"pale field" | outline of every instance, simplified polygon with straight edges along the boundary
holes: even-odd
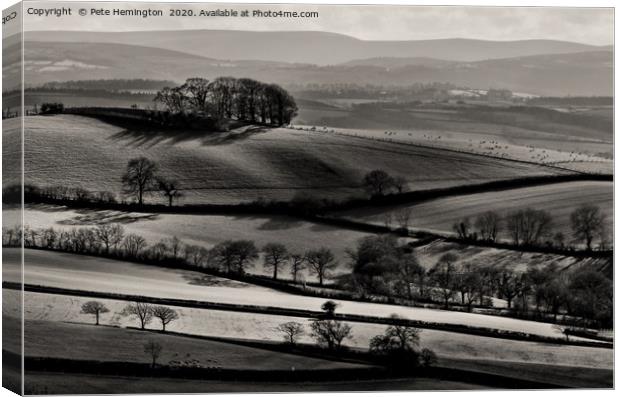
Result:
[[[58,230],[80,227],[89,227],[104,223],[121,223],[127,233],[135,233],[144,237],[150,245],[161,240],[176,236],[186,244],[203,246],[209,248],[222,241],[244,239],[253,240],[259,249],[267,243],[276,242],[285,244],[290,251],[302,253],[308,250],[326,247],[333,251],[339,263],[336,273],[347,271],[348,257],[345,251],[356,246],[358,240],[370,234],[368,233],[344,229],[310,222],[284,216],[250,215],[227,216],[223,215],[191,215],[175,214],[131,213],[102,210],[74,210],[61,207],[42,205],[29,205],[24,214],[25,224],[36,229],[53,227]],[[255,273],[263,273],[262,261],[260,259],[251,271]],[[18,210],[6,210],[5,214],[16,215]],[[290,277],[287,270],[281,273],[279,277]],[[314,277],[307,274],[308,280],[314,280]]]
[[[482,132],[472,131],[463,131],[447,129],[414,128],[405,130],[401,129],[366,129],[318,127],[317,131],[329,131],[328,134],[360,137],[382,142],[393,142],[447,149],[505,159],[515,160],[552,166],[572,170],[601,174],[613,174],[613,162],[610,158],[613,145],[612,141],[596,140],[521,129],[516,127],[495,126],[495,131]],[[314,126],[302,125],[292,127],[307,130]]]
[[[516,272],[524,272],[531,268],[542,268],[552,265],[556,266],[558,272],[572,272],[584,269],[599,271],[611,278],[613,273],[613,264],[611,258],[581,258],[552,254],[513,251],[504,249],[481,247],[438,241],[438,240],[415,249],[416,255],[421,265],[428,269],[434,266],[444,254],[451,253],[457,256],[459,265],[471,265],[475,267],[490,266],[500,269],[509,269]],[[493,306],[502,307],[507,303],[495,298]]]
[[[470,359],[552,364],[598,368],[613,368],[613,349],[607,349],[557,345],[516,341],[431,330],[422,330],[420,336],[420,346],[433,349],[439,357],[451,359]],[[174,307],[180,314],[180,318],[167,326],[169,330],[188,334],[270,341],[282,341],[283,336],[275,329],[281,322],[295,321],[306,325],[306,332],[299,340],[303,343],[313,343],[308,327],[309,319],[244,313]],[[25,319],[30,320],[40,320],[85,323],[94,323],[93,315],[81,314],[80,306],[91,298],[34,293],[27,292],[25,296]],[[353,338],[345,341],[346,346],[368,349],[369,339],[384,332],[386,326],[375,324],[351,323]],[[127,303],[122,301],[98,299],[109,308],[110,312],[103,315],[100,320],[102,324],[126,327],[138,325],[137,321],[123,316],[119,314]],[[19,292],[11,290],[3,290],[3,301],[10,302],[19,299]],[[15,305],[4,305],[2,315],[15,316],[15,312],[9,309]],[[161,329],[160,324],[154,321],[147,327],[151,329]]]
[[[590,204],[599,206],[609,226],[613,221],[613,182],[584,181],[574,182],[558,183],[529,187],[446,197],[427,201],[418,204],[376,208],[361,208],[338,213],[338,216],[375,224],[384,224],[385,213],[393,213],[402,208],[410,208],[412,212],[410,225],[411,229],[426,230],[441,233],[453,233],[452,225],[465,217],[469,217],[472,223],[476,216],[490,210],[495,211],[501,216],[518,209],[530,208],[549,211],[553,219],[553,232],[563,232],[567,241],[571,240],[572,233],[570,219],[571,212],[581,205]],[[501,239],[510,237],[504,232],[500,235]]]
[[[566,171],[543,166],[516,162],[448,150],[363,139],[347,136],[280,128],[251,131],[244,129],[228,133],[179,132],[131,131],[90,118],[67,115],[50,117],[36,116],[25,118],[25,183],[43,186],[54,185],[79,186],[94,191],[107,190],[117,195],[121,190],[121,177],[128,160],[142,155],[158,162],[162,175],[177,179],[186,194],[180,203],[223,203],[246,202],[261,198],[287,200],[299,194],[341,199],[362,195],[361,182],[363,175],[374,169],[384,169],[393,175],[401,175],[407,179],[411,190],[438,188],[530,176],[562,174]],[[18,121],[8,120],[5,135],[8,140],[19,132]],[[161,201],[161,197],[149,197],[147,201]],[[2,153],[10,158],[12,153]]]
[[[512,112],[499,106],[493,112],[486,108],[489,104],[484,101],[482,108],[467,106],[439,105],[435,108],[427,106],[404,108],[390,108],[389,104],[385,109],[371,106],[367,109],[350,109],[351,104],[359,102],[347,100],[315,99],[300,106],[299,116],[294,120],[295,127],[309,128],[314,127],[318,130],[388,141],[402,142],[446,148],[537,163],[552,164],[558,162],[596,162],[583,171],[602,173],[611,173],[613,153],[613,129],[606,130],[599,125],[586,126],[562,121],[551,121],[534,113],[522,112]],[[610,120],[613,114],[611,107],[593,107],[584,112],[597,117],[602,121]],[[479,112],[485,113],[489,120],[480,119]],[[467,111],[475,112],[469,118]],[[568,168],[576,168],[572,163]],[[326,107],[327,102],[332,106]]]
[[[25,254],[25,267],[24,282],[29,284],[80,290],[127,294],[164,298],[169,298],[233,304],[268,306],[318,311],[326,299],[289,294],[270,289],[210,276],[190,271],[181,271],[100,258],[47,251],[27,250]],[[338,312],[386,318],[394,314],[409,319],[430,322],[463,325],[534,334],[543,336],[562,338],[561,332],[550,324],[538,322],[481,314],[373,303],[335,300],[338,305]],[[16,282],[20,280],[19,249],[5,249],[4,266],[4,280]]]

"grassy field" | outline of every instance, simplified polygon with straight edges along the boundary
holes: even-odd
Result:
[[[127,233],[136,233],[144,237],[150,245],[175,235],[187,244],[199,245],[209,248],[216,244],[226,240],[248,239],[254,241],[259,248],[270,242],[282,242],[293,252],[303,252],[321,247],[326,247],[332,250],[340,263],[338,273],[347,270],[348,257],[344,250],[354,247],[358,240],[368,235],[367,233],[328,226],[283,216],[253,215],[240,215],[236,216],[212,215],[159,214],[149,213],[130,213],[102,210],[71,210],[64,207],[41,205],[31,205],[25,213],[25,223],[34,228],[44,228],[53,227],[57,229],[96,225],[102,223],[119,223],[123,225]],[[263,273],[263,267],[259,263],[252,272]],[[288,271],[279,277],[290,277]],[[5,211],[6,214],[15,214],[17,211]],[[307,280],[314,280],[314,276],[307,275]]]
[[[325,299],[288,294],[266,288],[240,283],[224,281],[192,272],[182,272],[93,257],[45,251],[27,250],[25,254],[26,265],[25,282],[29,284],[63,288],[147,296],[154,297],[199,300],[210,302],[280,307],[318,311]],[[335,300],[339,304],[338,311],[342,313],[381,317],[388,317],[394,313],[406,318],[429,322],[456,324],[528,333],[561,338],[561,333],[550,324],[474,313],[457,312],[382,304]],[[10,262],[4,275],[6,281],[19,281],[19,267]],[[5,249],[8,256],[20,254],[18,249]]]
[[[517,362],[608,369],[613,367],[613,349],[560,345],[510,340],[425,329],[420,333],[420,346],[433,349],[442,360],[489,360],[498,362]],[[291,317],[175,307],[180,316],[179,320],[173,322],[166,328],[172,331],[195,335],[267,341],[283,341],[283,335],[275,329],[279,324],[289,321],[295,321],[305,325],[305,333],[299,340],[303,343],[315,343],[309,332],[308,319]],[[32,346],[38,346],[37,335],[47,328],[38,329],[36,324],[47,324],[61,322],[87,324],[81,327],[92,327],[94,317],[80,313],[81,304],[92,299],[88,298],[27,292],[25,296],[26,319],[34,326],[26,328],[26,347],[32,341]],[[371,338],[384,332],[385,325],[365,323],[349,323],[352,328],[352,339],[345,340],[345,345],[356,348],[367,349]],[[110,312],[101,316],[101,324],[119,327],[137,327],[137,321],[119,315],[126,302],[121,301],[97,299],[110,308]],[[3,300],[10,301],[18,299],[18,292],[9,290],[3,290]],[[162,327],[155,321],[147,327],[156,330]],[[11,318],[15,313],[5,312],[4,317]]]
[[[301,382],[289,383],[221,381],[195,380],[189,381],[180,379],[164,378],[146,378],[81,375],[77,374],[64,374],[33,372],[26,372],[27,389],[33,394],[104,394],[113,392],[126,394],[141,393],[169,393],[173,394],[186,393],[252,393],[303,392],[367,391],[422,390],[483,390],[489,388],[477,384],[439,379],[421,378],[410,379],[366,380],[330,382]]]
[[[570,218],[571,212],[579,206],[585,204],[591,204],[599,206],[606,217],[608,225],[612,225],[613,217],[613,183],[607,182],[582,181],[551,184],[546,185],[440,198],[411,206],[384,207],[378,208],[361,208],[339,213],[339,216],[360,221],[378,224],[384,224],[385,214],[394,212],[404,207],[410,208],[412,212],[410,228],[426,230],[442,233],[453,233],[452,225],[468,216],[472,222],[477,215],[490,210],[495,211],[503,216],[508,212],[529,207],[536,209],[548,211],[553,218],[553,232],[562,232],[566,237],[568,243],[572,237]],[[508,238],[508,234],[504,232],[499,237]]]
[[[163,132],[128,130],[85,117],[62,115],[53,117],[33,116],[25,119],[25,182],[41,186],[57,184],[80,186],[94,191],[107,190],[117,194],[121,189],[121,176],[128,160],[142,155],[159,162],[161,174],[178,179],[186,194],[183,203],[225,203],[249,201],[261,198],[287,200],[298,194],[335,198],[345,198],[362,194],[361,179],[366,172],[379,168],[407,178],[411,190],[435,188],[530,176],[563,173],[552,168],[427,147],[418,147],[318,132],[298,131],[290,129],[272,129],[250,128],[229,133],[207,133],[196,131]],[[8,120],[6,138],[19,134],[18,121]]]
[[[577,115],[557,113],[554,121],[526,111],[507,112],[500,107],[492,108],[466,105],[439,104],[405,108],[399,105],[373,105],[352,109],[349,101],[345,101],[319,100],[302,102],[298,117],[294,120],[295,124],[314,126],[321,130],[324,126],[345,134],[458,149],[476,153],[491,154],[496,156],[545,163],[564,161],[576,162],[606,160],[599,164],[595,172],[611,172],[613,164],[610,160],[613,156],[612,146],[613,136],[610,119],[612,112],[609,107],[594,108],[588,112],[579,112],[589,117],[594,116],[599,123],[590,123],[586,120],[578,124],[571,121]],[[605,122],[610,125],[610,129],[602,128]]]
[[[437,240],[415,249],[419,261],[425,268],[429,269],[437,263],[442,255],[449,253],[456,255],[460,264],[470,264],[474,266],[490,266],[502,269],[510,269],[517,272],[523,272],[532,267],[541,268],[551,265],[556,265],[559,272],[572,272],[586,269],[599,271],[611,278],[613,273],[613,261],[609,258],[580,258],[554,254],[523,252],[497,248],[483,247],[447,242]]]
[[[157,363],[168,365],[175,365],[192,366],[246,370],[288,370],[293,367],[300,370],[348,368],[358,368],[363,366],[358,364],[339,362],[271,351],[221,342],[174,335],[170,335],[116,327],[47,321],[27,320],[25,324],[25,355],[31,357],[46,357],[87,360],[146,363],[151,363],[151,357],[144,352],[144,343],[151,341],[159,343],[163,348]]]

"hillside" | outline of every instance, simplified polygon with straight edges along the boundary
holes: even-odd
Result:
[[[183,48],[161,49],[158,43],[147,40],[130,45],[131,41],[120,43],[33,41],[29,34],[29,41],[25,43],[25,79],[31,87],[51,81],[85,79],[112,79],[147,78],[179,81],[195,75],[212,79],[220,76],[249,77],[262,81],[282,84],[333,84],[356,83],[403,86],[415,83],[449,82],[459,86],[486,89],[493,87],[541,95],[611,95],[613,52],[589,50],[577,53],[547,53],[516,57],[490,57],[472,61],[447,61],[443,58],[405,57],[406,52],[399,52],[398,56],[403,58],[358,60],[343,64],[321,65],[322,56],[311,58],[303,63],[283,60],[275,54],[253,60],[251,52],[241,59],[208,48],[190,53],[178,51]],[[272,47],[283,53],[279,48],[290,48],[274,45],[259,46],[261,50]],[[322,51],[329,51],[330,45],[323,47],[313,45]],[[196,48],[201,48],[211,41],[204,41]],[[228,48],[218,42],[216,48]],[[237,44],[230,48],[244,47]],[[273,38],[273,44],[280,39]],[[364,52],[363,57],[371,53]]]
[[[412,190],[436,188],[529,176],[564,174],[561,170],[539,165],[433,148],[356,138],[317,131],[304,131],[285,129],[246,128],[226,133],[202,133],[198,131],[143,131],[127,130],[90,118],[63,115],[51,117],[39,116],[25,118],[25,183],[43,186],[58,184],[98,191],[106,190],[116,194],[121,191],[121,177],[129,159],[144,156],[154,159],[159,165],[161,174],[178,180],[185,194],[182,203],[232,203],[260,199],[288,200],[300,194],[339,199],[362,195],[361,180],[372,169],[384,169],[393,175],[405,177]],[[19,122],[9,119],[5,136],[6,140],[19,133]],[[162,200],[156,196],[147,201]],[[14,153],[2,153],[10,158]]]
[[[609,182],[583,181],[551,184],[547,185],[447,197],[437,199],[410,206],[401,206],[377,208],[361,208],[337,214],[346,218],[369,223],[383,225],[386,214],[394,213],[403,208],[410,208],[412,212],[411,228],[426,230],[446,234],[453,233],[452,225],[467,217],[473,222],[477,216],[487,211],[495,211],[501,216],[518,209],[530,208],[549,211],[553,219],[553,231],[563,233],[569,243],[572,238],[572,233],[570,219],[571,212],[581,205],[588,204],[599,206],[605,215],[608,225],[613,225],[613,184]],[[509,239],[509,234],[505,230],[500,233],[500,238]]]
[[[506,58],[542,54],[555,54],[594,51],[608,48],[570,42],[550,40],[492,41],[454,38],[450,39],[398,41],[368,41],[341,34],[315,31],[285,31],[186,30],[174,31],[118,32],[100,32],[42,31],[28,33],[28,40],[49,42],[118,43],[148,46],[184,52],[213,58],[239,60],[244,59],[263,60],[293,63],[316,63],[324,65],[331,65],[368,57],[424,57],[467,62],[489,59]]]
[[[524,272],[532,268],[544,268],[548,266],[557,266],[557,271],[566,274],[580,271],[591,270],[600,271],[609,278],[613,278],[613,262],[611,258],[579,258],[553,254],[547,254],[528,252],[522,252],[497,248],[480,247],[464,244],[453,243],[437,240],[415,249],[420,264],[428,270],[437,263],[442,255],[449,253],[456,255],[459,260],[459,264],[477,267],[490,266],[497,269],[506,269],[518,272]]]

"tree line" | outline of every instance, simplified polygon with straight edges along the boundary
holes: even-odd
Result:
[[[593,243],[598,242],[597,248],[602,251],[610,249],[609,233],[604,214],[598,206],[590,204],[583,204],[575,209],[570,215],[570,222],[573,240],[571,241],[561,232],[554,232],[554,219],[548,211],[536,209],[530,207],[508,212],[504,217],[495,211],[487,211],[476,216],[473,220],[468,217],[463,218],[452,225],[452,229],[457,238],[470,241],[482,241],[494,243],[499,241],[500,234],[504,233],[509,236],[512,244],[516,246],[531,247],[538,246],[555,248],[561,250],[575,250],[573,243],[583,243],[589,252],[595,248]],[[406,191],[408,186],[405,178],[401,176],[393,176],[380,169],[369,171],[362,179],[362,185],[371,198],[381,197],[393,193],[402,193]],[[393,211],[386,211],[383,215],[383,222],[386,229],[391,229],[393,224],[406,233],[413,217],[413,210],[408,207],[403,207]]]
[[[544,314],[551,314],[555,322],[560,314],[579,318],[582,325],[607,326],[613,322],[613,286],[611,281],[600,272],[588,269],[580,269],[570,272],[562,271],[556,263],[544,267],[532,266],[524,271],[518,271],[505,267],[477,264],[461,260],[456,254],[449,252],[441,256],[429,269],[421,265],[413,248],[408,245],[400,245],[394,236],[384,235],[367,237],[360,240],[355,250],[349,250],[352,272],[348,280],[348,287],[362,295],[382,295],[402,297],[410,301],[439,301],[446,310],[456,304],[471,311],[474,306],[494,307],[493,298],[502,299],[515,314],[541,319]]]
[[[276,84],[268,84],[247,78],[219,77],[212,81],[202,78],[197,77],[187,79],[183,85],[175,87],[165,87],[156,94],[154,101],[173,114],[184,113],[197,113],[216,119],[235,119],[253,123],[276,125],[289,124],[297,112],[297,106],[293,97],[284,89]]]
[[[371,338],[369,346],[369,352],[382,363],[394,367],[408,366],[407,370],[420,366],[428,367],[436,363],[437,358],[434,352],[427,348],[419,349],[419,337],[421,330],[407,325],[399,324],[400,317],[394,314],[390,317],[395,323],[388,326],[383,334],[377,335]],[[333,301],[326,301],[321,307],[323,314],[311,320],[309,326],[310,330],[309,335],[316,341],[317,345],[335,353],[339,353],[346,349],[343,342],[352,338],[352,327],[348,324],[335,318],[335,312],[338,304]],[[145,330],[147,325],[155,319],[159,320],[162,327],[162,332],[166,332],[167,325],[180,318],[177,311],[168,307],[155,305],[143,302],[133,302],[127,304],[119,314],[136,320],[141,330]],[[298,344],[299,338],[306,334],[307,330],[304,324],[294,321],[280,323],[275,329],[283,336],[284,343],[292,348]],[[100,325],[100,316],[111,311],[105,304],[99,301],[88,301],[81,305],[81,313],[95,316],[95,325]],[[151,340],[144,344],[144,350],[152,360],[152,366],[154,368],[164,346]]]
[[[24,246],[30,248],[41,248],[81,254],[100,255],[120,259],[153,263],[180,262],[198,268],[212,268],[226,273],[243,275],[263,254],[263,267],[271,272],[273,280],[277,280],[287,268],[294,282],[299,282],[303,269],[314,275],[321,286],[330,277],[334,269],[339,265],[331,249],[321,247],[301,252],[289,251],[285,245],[277,242],[268,243],[258,248],[253,240],[226,240],[209,249],[201,246],[185,244],[175,236],[150,245],[141,235],[126,232],[121,224],[101,224],[93,227],[81,227],[64,230],[57,230],[52,227],[39,229],[28,227],[3,227],[3,246],[19,246],[23,239]]]
[[[514,246],[544,246],[564,250],[569,249],[574,250],[573,243],[583,243],[589,252],[595,248],[593,244],[598,240],[598,250],[607,250],[610,246],[608,235],[609,231],[605,220],[605,216],[598,206],[590,204],[582,204],[570,213],[570,222],[573,240],[569,241],[563,232],[553,232],[554,222],[552,215],[548,211],[529,208],[516,210],[509,212],[503,217],[494,211],[487,211],[475,217],[473,222],[467,217],[453,224],[453,230],[460,239],[466,240],[494,242],[498,241],[500,233],[505,231]]]
[[[338,277],[333,287],[350,292],[361,299],[370,299],[379,296],[401,299],[410,304],[417,302],[437,303],[447,309],[462,307],[470,311],[475,307],[494,307],[493,298],[504,300],[513,315],[541,319],[553,314],[553,321],[561,314],[580,318],[583,325],[609,325],[612,317],[612,282],[598,271],[586,269],[563,273],[554,263],[542,269],[534,265],[523,272],[491,265],[475,264],[463,260],[452,253],[446,253],[428,270],[418,262],[416,251],[409,245],[401,245],[394,235],[378,235],[362,238],[355,248],[347,251],[350,273]],[[325,281],[332,278],[336,269],[341,265],[330,248],[320,247],[303,252],[290,250],[282,243],[272,242],[259,247],[251,240],[226,240],[209,249],[202,246],[185,244],[175,236],[150,245],[141,235],[126,232],[120,224],[103,224],[93,227],[83,227],[64,230],[23,228],[3,228],[3,246],[17,246],[23,240],[25,246],[84,254],[97,255],[158,265],[177,264],[203,269],[212,269],[224,274],[243,275],[262,258],[262,265],[274,281],[298,283],[304,270],[315,277],[319,286],[325,285]],[[290,280],[281,280],[284,272],[290,273]]]

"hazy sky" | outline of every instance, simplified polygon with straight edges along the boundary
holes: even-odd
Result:
[[[107,9],[157,9],[165,11],[163,17],[144,18],[136,16],[79,16],[77,10],[82,7],[89,9],[93,7],[93,3],[26,2],[25,8],[49,8],[51,4],[72,7],[74,15],[59,17],[38,17],[30,15],[25,16],[25,30],[71,30],[116,31],[181,29],[287,30],[318,30],[345,34],[367,40],[416,40],[460,37],[493,40],[550,39],[605,45],[613,43],[613,10],[609,8],[492,7],[352,6],[282,5],[188,4],[172,3],[168,5],[141,3],[98,3],[99,7]],[[209,10],[222,9],[255,10],[319,11],[319,17],[311,19],[205,17],[169,17],[168,13],[171,7],[178,9]]]

